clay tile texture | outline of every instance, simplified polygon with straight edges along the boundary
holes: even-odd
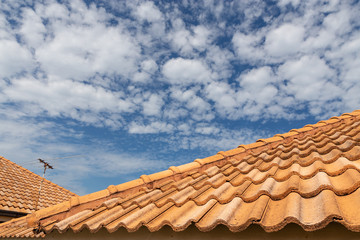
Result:
[[[36,174],[0,156],[0,210],[27,214],[31,213],[38,209],[42,209],[62,202],[68,200],[73,196],[77,196],[77,195],[45,179],[43,180],[41,191],[39,197],[39,187],[43,178]]]
[[[360,116],[355,112],[318,124],[309,125],[305,128],[267,140],[263,139],[255,144],[244,145],[241,151],[231,150],[224,152],[232,154],[217,154],[195,164],[190,165],[182,171],[167,172],[156,178],[151,177],[116,186],[119,191],[108,193],[81,197],[80,204],[72,206],[67,202],[0,225],[0,237],[24,236],[41,237],[55,231],[61,234],[71,229],[75,234],[85,229],[92,233],[105,229],[111,233],[124,228],[131,233],[143,226],[152,231],[158,231],[167,224],[175,231],[182,231],[191,226],[203,231],[210,231],[218,225],[225,225],[230,231],[239,232],[254,224],[259,225],[267,232],[278,231],[290,223],[295,223],[307,231],[322,229],[331,222],[340,223],[350,231],[360,232],[360,209],[358,205],[360,200]]]

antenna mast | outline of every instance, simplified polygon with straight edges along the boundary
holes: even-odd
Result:
[[[43,160],[39,158],[39,162],[43,164],[44,168],[43,176],[42,180],[40,184],[38,196],[35,207],[35,211],[38,210],[38,205],[40,198],[41,191],[43,182],[45,178],[46,169],[48,168],[50,169],[54,169],[49,163],[44,160]]]

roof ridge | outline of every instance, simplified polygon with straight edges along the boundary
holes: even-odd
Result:
[[[251,151],[256,151],[263,150],[264,147],[269,147],[277,146],[279,142],[289,141],[301,136],[310,131],[318,130],[343,121],[343,120],[355,117],[356,118],[360,117],[360,110],[356,110],[350,113],[345,113],[340,116],[331,118],[327,120],[322,120],[315,124],[310,124],[298,129],[291,129],[289,132],[281,134],[277,134],[272,137],[264,139],[259,139],[253,143],[245,145],[239,145],[237,148],[226,151],[221,151],[214,155],[201,159],[196,159],[192,162],[178,166],[172,166],[167,170],[148,175],[141,175],[140,178],[124,183],[117,185],[111,185],[103,190],[82,196],[74,196],[69,200],[53,206],[39,210],[27,216],[26,216],[28,225],[35,227],[40,219],[44,217],[48,217],[58,213],[65,212],[78,205],[95,201],[105,198],[117,193],[123,193],[130,190],[144,188],[151,189],[155,188],[154,183],[158,183],[163,182],[171,177],[180,179],[193,170],[199,170],[203,171],[208,168],[215,165],[220,165],[228,160],[229,157],[240,154],[244,155]]]
[[[33,172],[26,168],[25,168],[18,164],[2,156],[0,156],[0,160],[1,159],[5,160],[9,162],[16,167],[21,170],[29,173],[34,176],[35,176],[41,180],[44,179],[44,181],[48,182],[49,184],[54,185],[57,187],[61,188],[63,190],[76,196],[79,196],[75,193],[74,193],[67,189],[47,179],[42,177],[39,175]]]

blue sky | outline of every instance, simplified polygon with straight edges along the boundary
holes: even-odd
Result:
[[[311,0],[247,1],[79,1],[26,1],[0,0],[0,155],[5,157],[41,175],[41,165],[35,162],[37,158],[47,159],[56,169],[47,171],[47,178],[79,194],[89,193],[148,174],[166,169],[170,166],[183,164],[266,137],[360,108],[360,1],[321,1]],[[81,155],[73,158],[53,158]]]

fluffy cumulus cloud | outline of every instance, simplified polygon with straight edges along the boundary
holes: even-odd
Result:
[[[165,29],[165,23],[164,19],[163,14],[154,3],[150,1],[146,1],[141,3],[137,5],[134,5],[132,11],[133,15],[142,23],[145,23],[149,25],[145,28],[143,28],[143,30],[149,33],[156,38],[163,37],[164,37]]]
[[[54,29],[54,37],[48,40],[36,49],[35,55],[44,70],[50,75],[55,75],[64,78],[70,78],[82,81],[92,76],[97,73],[108,75],[119,75],[128,80],[136,70],[138,60],[140,56],[140,48],[131,36],[124,29],[117,27],[108,27],[98,19],[94,18],[94,22],[77,22],[73,25],[67,26],[52,26]],[[63,21],[75,21],[71,19],[63,19]],[[98,13],[88,13],[96,15]]]
[[[152,94],[147,101],[143,103],[143,113],[148,116],[155,115],[155,116],[160,114],[161,112],[162,104],[163,106],[164,102],[160,96],[155,94]]]
[[[265,49],[271,56],[278,57],[287,57],[292,55],[299,51],[298,46],[303,42],[304,38],[304,31],[305,33],[304,27],[293,24],[289,24],[287,23],[282,25],[277,28],[272,30],[266,35],[265,44]]]
[[[162,20],[162,14],[159,10],[154,4],[153,2],[144,2],[137,6],[135,10],[135,14],[139,19],[143,21],[156,22]]]
[[[0,130],[1,144],[11,157],[20,159],[39,154],[55,155],[62,153],[74,154],[76,148],[91,153],[91,157],[79,161],[73,169],[82,169],[84,179],[95,168],[104,173],[110,172],[113,164],[120,173],[135,172],[136,164],[165,166],[151,152],[156,151],[169,155],[167,151],[194,150],[223,150],[262,136],[257,133],[259,124],[298,119],[320,119],[359,108],[360,102],[360,3],[356,1],[301,1],[297,0],[220,2],[216,1],[175,1],[169,2],[140,0],[130,1],[85,1],[81,0],[19,1],[0,1]],[[102,154],[109,159],[109,164],[97,165],[97,160]],[[68,185],[77,180],[64,173],[69,178]],[[123,159],[131,159],[134,164],[129,164]],[[269,132],[261,131],[267,137]],[[53,176],[59,179],[61,174]],[[107,136],[115,142],[108,141]]]
[[[343,94],[340,88],[335,85],[331,80],[335,78],[336,76],[334,69],[330,68],[323,59],[321,59],[317,56],[304,56],[299,59],[292,61],[288,61],[279,67],[279,75],[288,82],[287,85],[287,92],[294,95],[297,99],[305,101],[317,101],[330,100],[339,97]]]
[[[164,76],[164,80],[172,84],[177,84],[184,85],[182,84],[202,83],[211,82],[211,70],[200,60],[194,59],[174,58],[176,59],[171,59],[166,62],[163,66],[162,72]]]
[[[1,51],[0,58],[0,78],[4,78],[13,77],[14,75],[24,73],[30,71],[35,67],[35,63],[33,59],[32,55],[28,48],[17,41],[15,35],[11,33],[11,25],[6,19],[4,15],[0,15],[0,53]]]
[[[195,52],[201,52],[210,46],[212,39],[213,33],[209,29],[202,25],[194,26],[190,29],[186,29],[183,21],[179,18],[172,21],[174,28],[169,34],[168,37],[171,41],[173,48],[178,51],[182,54],[186,55],[190,55]]]
[[[146,125],[146,124],[134,122],[131,122],[129,126],[129,131],[130,133],[139,134],[146,134],[153,133],[166,132],[168,133],[172,131],[173,130],[173,126],[170,124],[169,124],[162,122],[156,121],[154,121],[149,124]]]

